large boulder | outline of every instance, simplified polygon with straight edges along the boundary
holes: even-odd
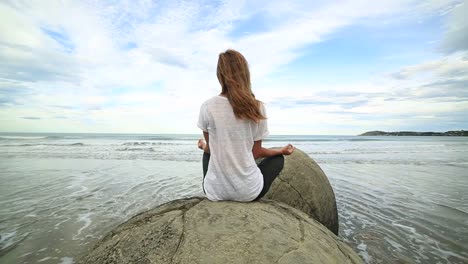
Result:
[[[101,240],[89,254],[82,258],[78,263],[225,263],[238,263],[362,263],[361,259],[346,245],[325,227],[302,212],[286,205],[269,200],[254,203],[222,202],[211,202],[202,198],[192,198],[173,201],[138,215],[116,228]]]
[[[290,155],[285,157],[284,168],[272,184],[269,190],[264,197],[270,199],[287,204],[304,212],[325,226],[335,234],[338,235],[338,215],[335,197],[333,190],[325,174],[316,162],[301,150],[297,149]]]

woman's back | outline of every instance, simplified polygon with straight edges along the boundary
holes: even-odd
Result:
[[[248,64],[243,55],[234,50],[227,50],[218,56],[217,77],[222,89],[221,94],[206,101],[201,107],[198,125],[204,132],[205,142],[201,138],[198,142],[198,147],[204,151],[203,158],[203,169],[205,177],[203,185],[207,198],[215,201],[222,200],[251,201],[260,199],[268,190],[273,181],[283,168],[284,160],[283,155],[289,155],[294,151],[294,147],[290,144],[280,149],[267,149],[262,147],[261,142],[268,134],[265,109],[262,103],[256,99],[251,89],[250,76]],[[266,157],[257,165],[254,158]]]
[[[256,198],[262,190],[263,184],[263,177],[255,162],[252,151],[254,141],[262,139],[268,135],[266,120],[265,118],[257,123],[248,119],[240,119],[235,116],[231,105],[226,97],[222,96],[215,96],[201,105],[200,114],[198,125],[202,130],[209,133],[210,140],[210,153],[211,155],[207,174],[204,181],[204,187],[207,197],[211,200],[225,200],[250,201]],[[261,108],[263,114],[265,114],[263,104]]]

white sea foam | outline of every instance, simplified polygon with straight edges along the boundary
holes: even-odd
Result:
[[[26,253],[25,253],[21,255],[20,254],[20,258],[33,254],[35,252],[28,252]]]
[[[66,218],[66,219],[59,222],[54,225],[54,229],[59,229],[60,225],[61,225],[66,222],[70,220],[70,218]]]
[[[0,139],[13,140],[32,140],[41,139],[45,139],[48,137],[40,136],[0,136]]]
[[[17,231],[12,231],[14,232],[0,233],[0,249],[6,249],[6,248],[11,246],[14,243],[13,238],[15,238]]]
[[[387,237],[384,237],[384,240],[388,242],[392,247],[394,249],[400,252],[402,252],[403,248],[403,246],[395,241]]]
[[[77,232],[73,237],[74,240],[78,239],[78,236],[80,236],[83,230],[87,228],[91,225],[92,221],[90,217],[93,214],[88,212],[89,213],[81,214],[79,216],[77,222],[84,222],[84,224]]]
[[[37,262],[42,262],[46,261],[50,259],[52,259],[52,257],[48,256],[49,257],[45,257],[43,258],[38,260]]]
[[[360,255],[365,262],[366,263],[370,263],[371,259],[368,252],[367,251],[367,246],[364,242],[360,241],[362,242],[357,246],[358,250],[359,250],[358,255]]]
[[[74,262],[73,258],[71,257],[63,257],[59,260],[62,261],[58,264],[73,264]]]

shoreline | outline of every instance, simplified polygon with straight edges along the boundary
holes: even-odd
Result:
[[[425,132],[403,131],[390,132],[380,131],[370,131],[357,135],[360,136],[449,136],[451,137],[456,136],[460,136],[464,137],[468,136],[468,131],[466,130],[457,130],[457,131],[435,132]]]

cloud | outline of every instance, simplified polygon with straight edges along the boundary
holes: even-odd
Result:
[[[304,120],[304,113],[307,113],[307,120],[314,123],[316,128],[333,133],[337,131],[326,127],[340,124],[348,131],[359,133],[358,128],[362,131],[375,129],[400,130],[420,130],[424,128],[431,130],[464,129],[468,124],[468,92],[466,88],[468,84],[468,66],[465,53],[458,53],[413,65],[405,66],[391,74],[384,74],[367,83],[358,83],[329,86],[306,85],[293,91],[294,96],[273,96],[266,101],[273,126],[284,133],[293,131],[283,127],[299,127]],[[271,91],[276,87],[269,87]]]
[[[420,94],[419,98],[437,98],[441,100],[447,100],[444,98],[452,98],[451,101],[468,101],[468,90],[465,88],[468,87],[468,78],[464,79],[448,79],[427,84],[423,85],[422,88],[424,92]]]
[[[312,45],[325,41],[352,25],[369,25],[414,19],[415,14],[422,17],[445,16],[450,13],[457,1],[380,1],[360,0],[331,2],[327,1],[287,1],[232,1],[109,1],[7,1],[0,3],[0,50],[0,118],[11,130],[28,130],[28,123],[16,121],[24,117],[41,116],[44,127],[53,127],[62,131],[129,132],[196,132],[194,122],[201,102],[219,91],[215,74],[217,55],[227,48],[238,48],[249,60],[256,95],[270,105],[275,116],[272,125],[280,131],[288,116],[304,111],[315,111],[314,117],[323,122],[334,120],[338,123],[350,125],[360,116],[368,109],[370,113],[384,114],[391,109],[389,98],[395,98],[394,102],[426,98],[462,96],[466,66],[466,57],[451,54],[446,61],[439,60],[402,68],[393,74],[399,78],[387,78],[388,84],[380,85],[366,81],[342,84],[335,87],[320,86],[312,89],[306,84],[285,89],[289,82],[280,80],[283,67],[293,67],[295,60],[303,56]],[[449,25],[462,25],[459,4],[454,10]],[[449,29],[446,37],[448,46],[454,47],[463,41],[453,41]],[[250,30],[252,23],[261,21],[263,26]]]
[[[325,106],[332,107],[338,109],[349,109],[364,105],[365,105],[370,101],[362,99],[357,99],[353,97],[349,97],[343,100],[338,100],[335,98],[329,97],[318,96],[314,97],[304,98],[305,97],[297,98],[292,97],[288,98],[276,98],[268,102],[268,106],[277,107],[284,109],[306,106],[317,107]],[[334,110],[333,110],[332,110],[326,112],[331,112],[339,112]]]
[[[397,72],[391,74],[394,78],[402,80],[407,79],[417,78],[429,74],[438,77],[447,78],[451,78],[468,75],[468,61],[466,57],[468,53],[459,53],[448,56],[442,58],[410,66],[406,66],[402,68]]]
[[[395,95],[405,99],[418,100],[424,98],[430,98],[444,101],[448,100],[455,101],[464,101],[468,100],[468,92],[466,88],[468,84],[468,60],[466,59],[467,53],[460,52],[439,59],[421,63],[416,65],[408,66],[404,67],[395,73],[390,74],[394,79],[399,87],[394,89],[394,95],[389,97],[395,98]]]
[[[446,53],[451,53],[459,51],[464,51],[468,50],[468,21],[466,17],[468,13],[468,1],[464,0],[455,7],[451,13],[448,21],[446,26],[447,28],[441,46],[442,51]]]
[[[7,98],[0,98],[0,107],[3,106],[10,105],[14,103],[15,102],[11,99]]]
[[[77,76],[78,68],[74,60],[57,52],[44,49],[38,49],[16,44],[9,44],[4,42],[0,42],[0,64],[1,78],[19,81],[54,81],[79,82],[79,76]]]
[[[12,80],[4,79],[0,79],[0,108],[5,107],[13,107],[24,104],[26,99],[33,95],[34,91],[25,86],[24,82]]]
[[[75,47],[73,43],[70,39],[68,35],[61,29],[57,31],[45,28],[41,28],[43,32],[50,36],[53,39],[62,46],[64,50],[68,53],[74,52],[73,51]]]

